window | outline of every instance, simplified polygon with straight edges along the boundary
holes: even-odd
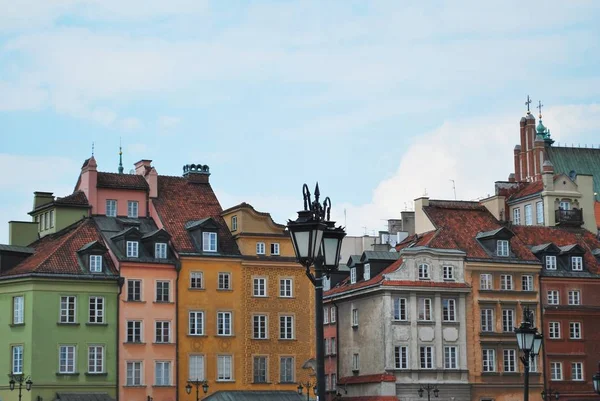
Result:
[[[91,272],[95,273],[102,272],[102,256],[100,255],[90,255],[89,263],[89,267],[90,271]]]
[[[328,307],[324,307],[323,310],[323,324],[328,324],[329,322],[329,309]]]
[[[13,319],[12,323],[16,325],[17,324],[23,324],[24,322],[24,296],[16,296],[14,297],[13,298]]]
[[[64,374],[70,374],[75,373],[75,346],[69,345],[63,345],[59,347],[59,373]]]
[[[325,338],[324,341],[324,355],[331,355],[330,342],[328,338]]]
[[[76,296],[62,296],[60,299],[60,323],[76,323]]]
[[[433,367],[433,347],[429,346],[421,346],[420,349],[420,368],[423,369],[432,369]]]
[[[336,355],[337,354],[336,343],[336,339],[337,338],[333,337],[330,339],[331,347],[331,353],[332,355]]]
[[[170,343],[170,322],[168,321],[156,321],[155,324],[155,342],[158,343]]]
[[[582,271],[583,269],[583,260],[582,256],[575,256],[571,257],[571,266],[573,271]]]
[[[280,297],[291,298],[293,294],[292,293],[292,279],[287,278],[285,279],[280,279]]]
[[[536,223],[540,225],[543,225],[544,221],[544,216],[543,203],[542,201],[538,201],[537,203],[536,201]]]
[[[363,272],[363,280],[370,280],[371,277],[370,272],[370,263],[369,265],[368,263],[364,265]]]
[[[171,386],[171,361],[155,361],[155,386]]]
[[[127,249],[126,254],[127,252],[127,257],[132,258],[138,258],[139,244],[137,241],[127,241]]]
[[[492,290],[493,288],[493,278],[492,274],[487,273],[483,273],[481,274],[480,275],[480,289],[483,290]]]
[[[130,218],[138,218],[138,205],[139,205],[138,201],[128,201],[128,212],[127,216]]]
[[[117,200],[108,199],[107,201],[106,199],[106,216],[111,217],[116,217],[117,215]]]
[[[169,302],[170,300],[170,282],[168,281],[157,281],[156,284],[156,302]]]
[[[532,225],[533,223],[532,209],[532,205],[530,204],[524,206],[525,221],[525,225]]]
[[[267,383],[267,357],[263,356],[255,356],[253,359],[253,383]]]
[[[217,335],[224,336],[232,336],[232,312],[217,312]]]
[[[330,314],[331,316],[330,321],[331,323],[335,323],[336,321],[336,307],[334,304],[330,309]]]
[[[512,275],[507,275],[503,274],[500,278],[501,278],[501,290],[513,290],[513,279]]]
[[[141,301],[141,280],[137,280],[129,279],[127,281],[127,300],[130,301]]]
[[[357,327],[358,325],[358,309],[352,309],[351,320],[352,327]]]
[[[256,245],[256,254],[259,255],[264,255],[265,253],[265,243],[263,242],[257,242]]]
[[[552,339],[559,339],[560,337],[560,322],[549,322],[549,338]]]
[[[11,351],[12,356],[11,373],[14,374],[23,374],[23,345],[16,345],[11,347],[12,353]]]
[[[538,355],[536,355],[536,356],[530,359],[530,372],[538,372]]]
[[[285,316],[280,316],[280,339],[293,339],[294,337],[294,320],[293,316],[287,316],[283,315]]]
[[[408,320],[407,319],[407,299],[405,298],[394,298],[393,301],[393,320],[404,321]]]
[[[560,362],[551,362],[550,364],[551,378],[552,381],[558,381],[563,380],[562,367],[562,363]]]
[[[270,250],[271,255],[276,256],[280,255],[280,244],[278,243],[271,243],[270,246],[271,250]]]
[[[204,311],[189,311],[189,322],[188,326],[189,326],[188,334],[197,336],[204,335]]]
[[[456,369],[458,368],[457,357],[458,353],[457,352],[457,347],[455,346],[445,346],[444,349],[444,368],[447,369]]]
[[[570,290],[568,293],[568,304],[571,305],[580,305],[581,303],[580,291],[578,290]]]
[[[571,208],[570,202],[568,201],[561,201],[559,205],[559,208],[563,210],[570,210]]]
[[[428,264],[420,264],[418,267],[418,271],[419,279],[421,280],[430,279],[430,275],[429,266]]]
[[[237,215],[236,217],[235,215],[231,217],[231,231],[236,231],[238,228],[238,222]]]
[[[49,229],[51,227],[50,224],[50,216],[48,212],[44,214],[45,218],[46,229]]]
[[[523,275],[522,278],[522,291],[533,291],[533,276],[529,275]]]
[[[443,321],[452,322],[456,321],[456,303],[455,299],[442,299],[443,313]]]
[[[503,360],[504,372],[516,372],[516,350],[512,349],[504,349],[503,352]]]
[[[267,339],[267,315],[254,315],[252,319],[253,321],[253,339]]]
[[[253,295],[256,297],[266,297],[266,278],[258,277],[260,278],[254,278],[253,281]]]
[[[350,269],[350,280],[351,284],[357,283],[356,282],[356,268],[354,267]]]
[[[359,359],[359,355],[358,353],[354,353],[353,355],[352,362],[352,370],[355,371],[359,371],[360,363]]]
[[[494,330],[494,310],[492,309],[481,309],[481,331],[484,332],[493,332]]]
[[[482,352],[482,358],[483,372],[495,372],[496,368],[496,357],[495,359],[496,354],[494,349],[483,349]]]
[[[331,376],[331,383],[332,387],[331,388],[335,390],[337,387],[337,375],[334,373],[332,373]]]
[[[581,339],[582,337],[581,327],[581,323],[579,322],[570,322],[570,339]]]
[[[510,256],[509,255],[509,241],[507,240],[498,240],[497,243],[497,248],[496,252],[497,256],[506,257]]]
[[[322,279],[323,291],[327,291],[330,290],[331,286],[331,279],[326,277],[327,276],[323,276]]]
[[[424,321],[431,321],[432,319],[432,300],[429,298],[419,298],[418,302],[419,310],[419,320]]]
[[[571,363],[571,380],[576,381],[582,381],[583,379],[583,363],[581,362],[575,362]]]
[[[142,322],[140,321],[127,321],[127,342],[134,343],[141,343],[142,341]]]
[[[155,258],[158,259],[166,259],[167,257],[167,244],[165,243],[155,243]]]
[[[104,347],[99,345],[88,346],[88,373],[97,374],[104,373],[104,363],[103,365],[104,357]]]
[[[506,332],[513,332],[514,330],[514,310],[512,309],[503,309],[502,312],[502,323],[503,331]]]
[[[217,381],[232,381],[232,355],[219,355],[217,358]]]
[[[280,357],[280,383],[294,383],[294,357]]]
[[[203,289],[203,273],[201,272],[191,272],[190,275],[190,288],[195,289]]]
[[[454,267],[452,266],[443,266],[443,279],[446,280],[455,280],[454,269]]]
[[[520,225],[521,223],[520,216],[520,207],[519,209],[518,207],[513,209],[513,224],[516,225]]]
[[[547,270],[556,270],[557,266],[557,261],[556,256],[552,255],[546,255],[545,260],[545,266]]]
[[[549,290],[547,293],[547,298],[548,304],[553,305],[557,305],[560,303],[559,298],[559,291],[557,290]]]
[[[40,217],[40,230],[43,231],[45,230],[45,221],[44,214],[42,214],[38,217]]]
[[[189,355],[189,376],[188,380],[193,381],[200,381],[205,380],[205,372],[204,355]]]
[[[142,362],[127,362],[126,367],[126,386],[142,386]]]
[[[206,252],[217,252],[217,234],[214,232],[203,232],[203,251]]]
[[[395,368],[398,369],[408,369],[408,347],[406,346],[396,346],[395,349]]]
[[[96,297],[94,296],[89,298],[89,317],[88,322],[91,323],[100,324],[104,323],[104,297]]]
[[[50,228],[53,228],[54,226],[54,210],[50,210],[49,212]]]
[[[231,288],[231,277],[230,273],[219,273],[218,278],[218,289],[221,290],[230,290]]]

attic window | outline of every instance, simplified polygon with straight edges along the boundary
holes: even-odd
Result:
[[[133,258],[137,258],[138,256],[139,243],[136,241],[127,241],[127,257]]]
[[[102,256],[100,255],[90,255],[90,259],[89,266],[90,272],[94,273],[98,273],[102,272]]]
[[[428,264],[420,264],[418,268],[419,279],[422,280],[426,280],[430,279],[430,269]]]
[[[236,231],[238,229],[237,225],[238,227],[237,215],[235,215],[231,217],[231,231]]]
[[[214,232],[203,232],[203,251],[208,252],[217,252],[217,234]]]
[[[557,266],[557,260],[555,255],[547,255],[545,258],[545,265],[547,270],[556,270]]]
[[[364,265],[363,278],[365,280],[370,280],[371,276],[370,271],[370,263],[369,265],[368,263]]]
[[[582,256],[572,256],[571,259],[571,266],[573,271],[582,271],[583,269],[583,260]]]
[[[356,268],[354,267],[350,269],[350,283],[352,284],[356,283]]]
[[[509,255],[509,241],[507,240],[497,240],[497,247],[496,252],[497,256],[506,257],[510,256]]]
[[[155,243],[155,258],[158,259],[166,259],[167,257],[167,244],[165,243]]]

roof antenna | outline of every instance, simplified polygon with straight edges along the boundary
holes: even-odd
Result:
[[[95,144],[96,143],[92,142],[92,150],[91,154],[92,152],[91,156],[94,157],[94,148]]]
[[[454,179],[450,179],[450,180],[453,184],[454,199],[457,200],[456,191],[455,181]]]
[[[119,174],[123,174],[123,170],[122,159],[122,153],[121,140],[121,136],[120,138],[119,155],[119,163],[118,172]]]

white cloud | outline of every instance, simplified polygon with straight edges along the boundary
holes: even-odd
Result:
[[[129,117],[121,120],[120,119],[119,125],[122,130],[127,131],[134,131],[138,130],[143,126],[142,122],[138,119],[133,117]]]

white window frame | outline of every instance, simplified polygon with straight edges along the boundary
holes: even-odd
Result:
[[[560,305],[560,294],[558,290],[548,290],[547,293],[547,299],[548,305]]]
[[[392,319],[395,321],[408,321],[408,302],[407,298],[399,297],[395,297],[397,298],[393,298],[393,304]]]
[[[549,330],[549,334],[548,338],[551,339],[560,339],[561,337],[561,322],[552,321],[548,323]]]
[[[562,362],[550,362],[550,380],[553,381],[562,381],[563,379],[563,375]]]
[[[76,373],[76,361],[77,359],[76,354],[77,350],[75,345],[59,345],[59,374],[72,374]]]
[[[127,241],[126,244],[126,256],[129,258],[137,258],[139,255],[139,242],[137,241]]]
[[[24,354],[24,347],[21,343],[17,345],[11,345],[11,373],[14,375],[23,374]]]
[[[280,356],[280,378],[279,376],[280,383],[295,383],[295,358],[292,356]]]
[[[510,256],[510,250],[509,241],[507,240],[497,240],[497,242],[496,255],[500,257],[506,257]]]
[[[270,246],[271,255],[275,256],[279,256],[280,254],[280,244],[278,243],[271,243]]]
[[[500,282],[501,284],[500,289],[506,291],[514,290],[514,286],[513,277],[511,274],[501,274],[500,278]]]
[[[514,309],[506,308],[502,310],[502,331],[506,333],[513,332],[515,327],[515,313]],[[506,325],[510,323],[510,326]],[[510,322],[509,320],[510,317]]]
[[[434,350],[433,346],[420,346],[419,351],[419,369],[433,369],[435,365],[434,354]]]
[[[59,322],[63,324],[75,324],[77,321],[77,297],[72,295],[65,296],[60,296],[60,311]],[[63,301],[66,301],[66,305],[63,305]],[[72,310],[72,316],[70,311]]]
[[[139,386],[143,385],[143,361],[126,361],[126,386]]]
[[[358,353],[354,353],[352,359],[352,370],[356,372],[358,372],[360,368],[360,358]]]
[[[431,279],[430,270],[430,265],[426,263],[422,263],[418,265],[418,279],[421,280],[429,280]]]
[[[352,327],[358,327],[359,321],[358,310],[359,309],[353,308],[351,312],[351,323]]]
[[[451,281],[455,281],[454,266],[449,265],[445,265],[442,267],[443,273],[443,280]]]
[[[452,298],[443,298],[442,301],[442,320],[445,322],[456,322],[457,318],[456,307],[456,300]],[[446,304],[447,301],[447,306]]]
[[[155,386],[172,386],[172,365],[171,361],[155,361]]]
[[[256,254],[259,255],[265,255],[266,251],[265,243],[263,242],[257,242],[256,245]]]
[[[571,210],[571,205],[570,201],[564,200],[562,201],[560,201],[559,206],[562,210]]]
[[[494,308],[483,308],[480,311],[481,332],[495,332]]]
[[[444,369],[458,369],[458,347],[456,346],[445,346],[444,349]]]
[[[188,312],[188,335],[193,336],[203,336],[205,332],[205,328],[204,311],[195,310]]]
[[[534,290],[533,281],[533,276],[531,275],[522,275],[521,277],[521,281],[522,291],[532,291]]]
[[[171,302],[171,282],[167,280],[158,280],[156,281],[155,290],[155,297],[156,295],[155,301],[158,303],[167,303]],[[167,292],[166,301],[164,298],[164,294],[165,286],[166,285]],[[159,299],[159,285],[161,285],[160,298],[162,299]]]
[[[12,324],[15,325],[24,324],[24,295],[18,295],[12,297],[13,305],[13,309]]]
[[[205,373],[206,375],[205,366],[205,358],[204,354],[190,354],[188,357],[188,380],[193,381],[201,381],[205,380]]]
[[[363,267],[363,280],[368,281],[366,280],[370,280],[371,276],[370,269],[370,265],[369,263],[365,263]]]
[[[237,215],[235,215],[231,217],[231,231],[236,231],[238,228],[238,220]]]
[[[104,365],[104,345],[88,345],[88,374],[101,374],[105,372]]]
[[[571,380],[574,381],[582,381],[584,380],[583,367],[583,363],[581,362],[572,362],[571,365]]]
[[[573,271],[583,271],[583,257],[581,256],[572,256],[571,259],[571,267]]]
[[[102,255],[90,255],[89,258],[89,268],[90,272],[95,273],[101,273],[102,271]]]
[[[332,305],[330,308],[330,321],[331,323],[335,323],[336,321],[336,317],[337,309],[335,305]]]
[[[581,305],[581,295],[580,290],[569,290],[568,295],[568,304],[571,305]]]
[[[329,307],[323,307],[323,324],[329,324]]]
[[[138,218],[139,214],[139,202],[137,201],[128,200],[128,215],[127,213],[128,218]]]
[[[484,348],[483,350],[482,348],[482,371],[485,372],[496,372],[496,350],[494,349],[488,349]]]
[[[294,320],[295,320],[293,315],[279,315],[279,340],[291,340],[295,339],[295,333]]]
[[[191,272],[190,273],[190,289],[204,289],[204,285],[203,272],[199,271],[193,271]]]
[[[160,242],[156,242],[158,243],[155,243],[155,259],[166,259],[167,257],[167,243]]]
[[[233,381],[233,359],[232,355],[217,355],[217,376],[216,381],[219,382],[229,381]]]
[[[217,336],[233,336],[233,313],[230,311],[218,311],[217,314]]]
[[[395,346],[394,351],[394,357],[395,369],[409,369],[408,357],[409,358],[408,350],[408,346],[404,345]]]
[[[267,278],[265,277],[254,277],[253,280],[253,296],[256,297],[267,297]]]
[[[106,202],[106,216],[111,217],[117,217],[117,200],[111,199],[107,199]]]
[[[352,284],[356,283],[356,268],[354,267],[353,266],[350,270],[350,283]]]
[[[88,306],[88,323],[93,324],[105,324],[105,301],[104,297],[94,296],[90,296]]]
[[[521,224],[521,220],[520,207],[517,207],[513,208],[513,224],[515,225],[519,225]]]
[[[490,273],[481,273],[480,276],[480,290],[493,290],[493,275]]]
[[[268,339],[268,316],[265,314],[256,314],[252,316],[252,327],[253,329],[252,334],[252,338],[261,340]]]
[[[418,321],[433,321],[433,303],[431,298],[418,298]]]
[[[508,373],[517,372],[517,361],[516,357],[517,353],[515,349],[503,349],[503,371]]]
[[[280,278],[279,283],[280,284],[279,295],[282,298],[292,298],[293,296],[293,280],[290,278]]]
[[[526,225],[533,225],[533,212],[532,205],[530,204],[528,204],[524,206],[525,224]]]
[[[219,272],[218,275],[218,290],[231,290],[231,273],[227,272]]]
[[[155,321],[155,344],[167,344],[171,343],[171,326],[170,321],[161,320],[159,321]]]
[[[545,266],[546,270],[556,270],[557,268],[557,257],[554,255],[546,255],[545,258]]]
[[[203,239],[202,241],[203,245],[203,252],[217,252],[218,248],[218,242],[217,233],[215,232],[211,232],[207,231],[202,233]]]
[[[536,223],[539,225],[543,225],[544,223],[544,212],[543,203],[542,201],[538,201],[537,203],[536,201]]]
[[[570,322],[569,325],[569,329],[570,339],[574,339],[578,340],[582,339],[582,326],[581,322]]]

